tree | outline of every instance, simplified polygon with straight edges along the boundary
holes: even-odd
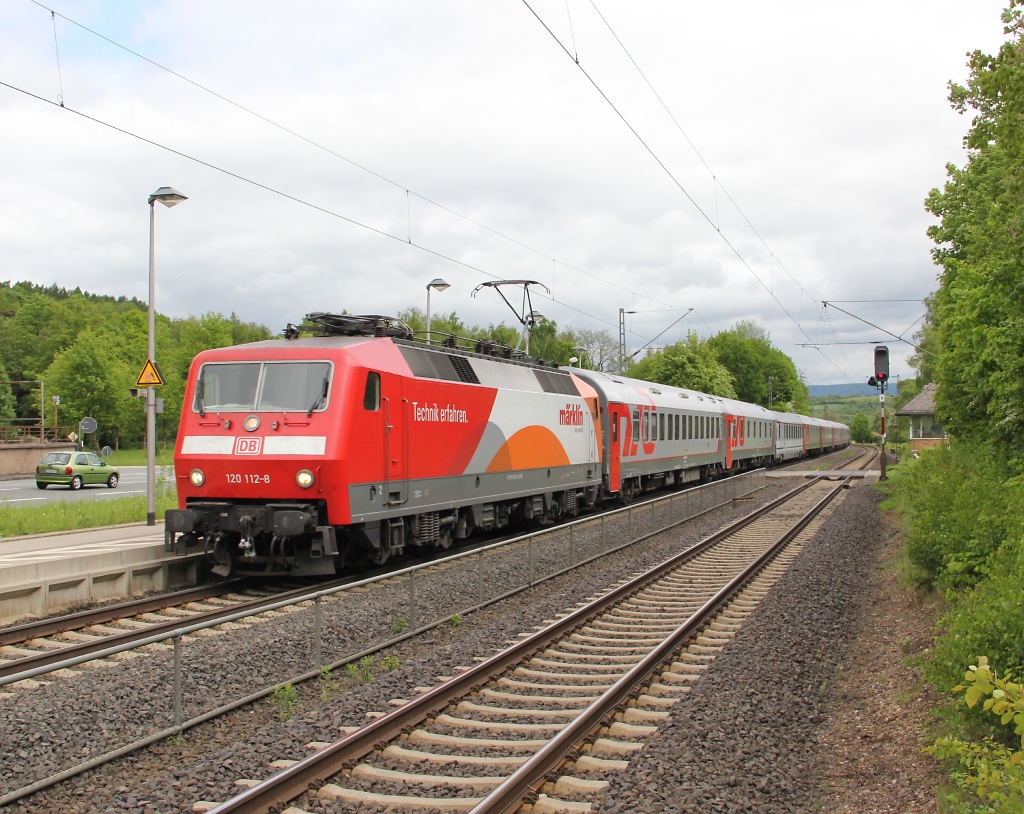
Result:
[[[9,420],[15,418],[15,411],[16,401],[13,394],[6,368],[1,357],[0,357],[0,420]]]
[[[779,410],[797,412],[806,415],[810,413],[810,397],[792,359],[771,344],[767,331],[754,321],[738,321],[731,329],[721,332],[708,340],[718,359],[732,375],[737,396],[740,400]]]
[[[619,342],[608,329],[582,329],[574,328],[568,330],[572,333],[573,345],[585,348],[582,354],[576,353],[580,358],[582,367],[594,370],[609,372],[618,372],[619,362]]]
[[[943,190],[932,189],[925,207],[941,221],[927,232],[936,245],[932,257],[942,269],[939,288],[929,304],[933,321],[925,333],[933,346],[935,379],[941,384],[936,399],[940,419],[950,434],[975,443],[989,438],[1018,451],[1024,444],[1024,256],[1021,251],[1021,236],[1024,232],[1024,161],[1024,136],[1019,125],[1024,114],[1024,31],[1019,0],[1013,0],[1003,16],[1009,38],[994,57],[975,51],[970,59],[971,74],[965,86],[950,83],[950,99],[955,110],[976,113],[965,141],[969,151],[966,167],[947,166],[948,179]]]
[[[691,331],[685,339],[648,356],[628,370],[627,375],[631,377],[730,398],[736,397],[731,374],[719,361],[709,343],[699,339],[696,333]]]
[[[870,419],[866,413],[857,413],[850,423],[851,440],[856,443],[873,443],[874,437]]]
[[[134,380],[133,372],[109,350],[108,343],[94,332],[88,330],[80,333],[77,340],[70,348],[57,354],[43,376],[48,392],[61,397],[60,414],[66,416],[65,424],[74,424],[86,416],[96,418],[98,426],[97,440],[103,443],[115,443],[126,422],[126,414],[129,401],[128,389]]]

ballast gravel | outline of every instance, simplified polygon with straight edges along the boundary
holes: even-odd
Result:
[[[866,484],[852,488],[845,499],[689,693],[671,709],[670,717],[643,749],[633,755],[626,772],[607,776],[611,786],[593,808],[604,814],[639,814],[646,812],[756,812],[760,814],[787,814],[817,811],[822,762],[817,737],[827,693],[845,650],[883,532],[876,489]]]
[[[877,525],[874,489],[856,487],[756,614],[673,714],[673,718],[622,775],[612,776],[612,789],[596,803],[601,811],[812,811],[814,739],[822,685],[828,682],[844,637],[843,627],[857,601],[857,581],[870,558],[870,542]],[[197,800],[224,801],[241,790],[236,780],[267,778],[272,761],[307,757],[309,742],[337,740],[343,727],[365,724],[368,712],[390,710],[389,700],[412,697],[416,687],[432,684],[463,666],[599,591],[693,543],[795,485],[788,481],[772,481],[749,500],[713,511],[668,534],[610,556],[467,616],[456,626],[443,626],[376,655],[373,680],[366,684],[338,670],[327,682],[310,681],[296,688],[295,716],[282,724],[266,699],[186,732],[184,737],[138,752],[7,806],[10,812],[132,812],[136,814],[188,811]],[[308,646],[292,644],[271,622],[210,640],[203,654],[216,668],[191,691],[223,699],[225,683],[247,685],[241,673],[262,671],[261,657],[252,653],[258,637],[273,639],[278,658],[301,663],[309,657]],[[33,711],[42,720],[61,718],[64,738],[87,745],[99,725],[109,731],[128,724],[89,716],[87,699],[53,690],[46,709]],[[397,599],[366,592],[354,614],[374,629],[390,623]],[[126,702],[149,697],[169,675],[151,663],[138,671]],[[89,673],[95,697],[125,693],[124,683],[109,675],[121,667]],[[18,746],[9,741],[0,705],[0,752],[18,764]],[[303,799],[310,811],[346,811],[345,804]],[[398,659],[399,667],[385,674],[379,667],[386,655]],[[41,766],[20,764],[22,774],[35,775]],[[703,693],[712,705],[693,703]],[[32,694],[19,694],[20,705]],[[715,713],[714,702],[726,707]]]

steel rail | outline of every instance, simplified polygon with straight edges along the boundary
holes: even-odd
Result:
[[[411,701],[327,747],[218,806],[211,814],[255,814],[279,807],[344,769],[352,768],[357,760],[431,717],[438,715],[450,702],[480,688],[490,679],[548,644],[561,638],[585,621],[640,590],[648,584],[748,525],[817,483],[819,479],[806,482],[689,548],[571,613],[548,627],[427,691]]]
[[[66,631],[117,620],[142,613],[155,612],[174,605],[200,601],[229,592],[244,590],[252,582],[251,578],[245,578],[139,599],[73,613],[50,617],[17,625],[0,628],[0,646],[20,643],[29,639],[57,635]]]
[[[257,614],[267,606],[274,604],[289,604],[290,600],[311,594],[310,585],[234,604],[206,612],[197,612],[188,617],[181,617],[162,622],[147,623],[147,628],[126,631],[120,634],[98,635],[95,642],[78,642],[57,650],[40,651],[38,655],[24,656],[0,665],[0,680],[26,672],[54,666],[63,662],[97,654],[108,649],[126,646],[178,630],[184,626],[208,627],[219,619],[234,621],[238,618]],[[328,590],[334,586],[348,584],[353,578],[338,580],[319,587],[318,590]],[[226,592],[223,587],[209,586],[203,590],[211,592],[205,597],[221,595]],[[133,614],[122,614],[119,618],[126,618]],[[165,602],[163,608],[172,606]]]

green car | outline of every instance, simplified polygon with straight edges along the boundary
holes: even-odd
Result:
[[[119,481],[119,470],[110,466],[95,454],[88,452],[51,452],[43,457],[36,469],[36,484],[38,489],[43,489],[52,484],[68,485],[71,490],[77,490],[88,484],[105,484],[110,488],[115,488]]]

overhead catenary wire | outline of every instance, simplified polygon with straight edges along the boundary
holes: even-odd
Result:
[[[559,260],[532,246],[465,215],[428,197],[407,188],[403,185],[287,127],[211,89],[96,31],[48,7],[37,0],[30,1],[44,10],[50,11],[54,25],[55,47],[56,41],[55,17],[58,15],[68,22],[126,52],[220,100],[312,146],[325,152],[374,177],[403,191],[407,202],[407,235],[403,242],[437,257],[494,278],[496,275],[421,244],[414,244],[411,239],[411,208],[408,200],[413,195],[427,203],[468,222],[502,239],[513,243],[527,250],[552,260],[554,277],[554,267],[559,263],[571,270],[618,289],[636,296],[638,295],[651,302],[669,305],[653,298],[645,293],[639,294],[634,290],[598,275]],[[393,235],[365,224],[357,220],[326,209],[265,185],[186,155],[182,153],[177,154],[263,188],[274,193],[283,195],[293,200],[377,233],[394,239],[398,239]],[[710,173],[711,168],[699,153],[696,147],[676,120],[634,60],[617,35],[602,15],[593,0],[590,1],[592,5],[644,79],[673,120],[678,128]],[[769,293],[781,309],[798,328],[805,337],[809,338],[802,325],[802,313],[800,319],[795,319],[778,298],[774,296],[773,285],[765,286],[764,282],[730,241],[722,235],[724,241],[745,267]],[[615,326],[612,322],[573,306],[557,298],[557,293],[549,297],[540,296],[552,301],[574,312],[609,326]],[[722,191],[748,224],[763,244],[768,248],[763,239],[723,186]],[[651,152],[646,143],[622,116],[608,98],[595,83],[595,87],[623,120],[645,147]],[[573,35],[573,52],[572,57],[575,63],[579,65],[578,51],[576,47],[569,4],[566,0],[566,9],[570,27]],[[708,216],[671,174],[668,174],[706,219],[711,220]],[[715,230],[721,233],[717,212],[717,189],[721,184],[712,172],[715,189],[716,213]],[[807,293],[780,261],[780,265],[803,293]],[[118,129],[114,126],[76,110],[76,114],[91,118],[98,123]],[[147,139],[142,139],[156,146],[176,152],[170,148]],[[712,328],[698,313],[697,315],[701,322],[713,333]],[[138,138],[143,138],[122,129],[125,134]],[[645,339],[630,328],[630,334]],[[768,249],[773,261],[778,259]],[[683,309],[677,308],[670,308],[677,313]],[[833,366],[838,368],[832,360],[828,360]],[[63,107],[62,89],[61,85],[61,103]],[[662,168],[668,173],[667,169],[662,163]],[[819,311],[819,325],[822,319]],[[592,82],[594,81],[584,72],[587,77]],[[59,52],[58,54],[58,72],[59,70]]]
[[[160,63],[85,25],[78,21],[52,9],[38,0],[28,1],[90,34],[217,99],[289,135],[298,139],[403,192],[408,197],[413,196],[475,226],[551,261],[559,263],[568,269],[635,296],[638,295],[657,304],[672,306],[672,303],[663,302],[594,273],[578,268],[526,243],[472,218],[370,168],[230,98],[191,78]],[[407,213],[409,238],[403,242],[411,243],[411,213],[407,203]],[[603,323],[615,326],[609,320],[593,317]],[[577,309],[571,309],[587,316],[593,316]],[[637,338],[646,339],[631,331]],[[565,305],[552,297],[553,301]],[[677,312],[682,309],[672,307]]]
[[[719,188],[740,215],[756,237],[798,288],[814,300],[790,271],[774,254],[763,237],[718,178],[715,172],[686,132],[664,100],[647,77],[614,29],[597,6],[595,0],[589,0],[590,4],[659,103],[712,178],[715,188],[716,220],[718,215],[718,206],[717,193]]]
[[[743,255],[722,231],[718,229],[716,223],[675,176],[658,155],[608,96],[597,82],[574,56],[540,16],[527,0],[521,0],[525,6],[567,56],[571,59],[587,80],[673,183],[678,188],[705,220],[716,232],[734,255],[809,342],[814,342],[804,328],[799,319],[795,318],[752,267]],[[823,358],[835,367],[841,375],[848,376],[835,363],[818,350]],[[797,283],[802,295],[806,294],[816,305],[816,300]]]
[[[317,211],[379,235],[410,246],[438,258],[495,279],[503,279],[499,275],[416,242],[394,235],[365,223],[293,195],[153,140],[65,105],[61,105],[29,91],[0,80],[0,85],[56,108],[173,154],[177,156]],[[614,323],[559,300],[539,294],[540,298],[555,302],[565,308],[610,326]],[[630,331],[642,339],[647,338]]]
[[[930,356],[935,356],[930,351],[906,339],[902,335],[898,335],[880,326],[854,314],[836,306],[833,301],[823,301],[823,305],[833,307],[837,310],[867,325],[883,332],[887,334],[894,339],[909,345],[919,352],[924,353]],[[911,327],[917,322],[920,318],[910,326]]]
[[[56,27],[56,12],[51,10],[51,19],[53,27],[55,51],[59,85],[60,92],[58,96],[58,101],[61,106],[64,106],[63,95],[62,75],[61,73],[58,41]]]

